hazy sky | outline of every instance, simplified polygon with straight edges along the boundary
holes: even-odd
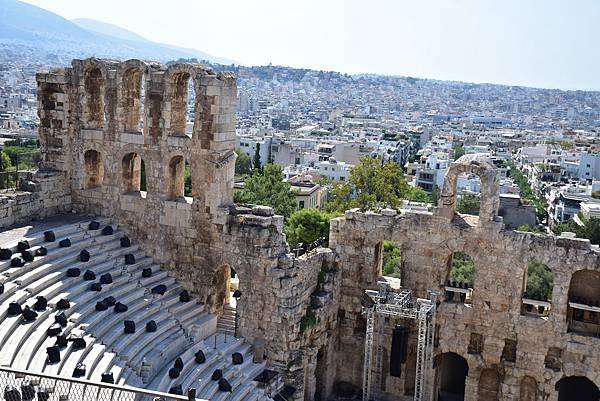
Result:
[[[487,82],[570,89],[600,89],[600,0],[310,0],[100,0],[26,0],[69,19],[84,17],[112,23],[133,31],[153,41],[194,48],[248,65],[274,64],[358,73],[367,72],[475,82]]]

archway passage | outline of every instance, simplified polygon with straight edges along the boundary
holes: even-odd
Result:
[[[101,186],[103,182],[104,173],[104,169],[100,154],[97,150],[88,150],[84,153],[85,173],[85,179],[84,188],[87,189],[92,188],[96,188]]]
[[[455,353],[444,353],[436,357],[434,364],[436,368],[437,396],[437,401],[463,401],[465,394],[465,384],[469,369],[467,361],[461,356]]]
[[[216,270],[213,276],[212,286],[214,293],[208,300],[208,303],[212,305],[216,311],[223,310],[217,324],[217,330],[222,333],[230,335],[237,336],[240,308],[238,307],[241,299],[244,298],[239,286],[239,280],[236,271],[228,265],[223,265]]]
[[[496,369],[487,368],[482,370],[479,381],[478,390],[478,401],[498,401],[499,399],[500,375]]]
[[[136,153],[129,153],[124,156],[122,162],[122,169],[123,191],[127,193],[139,192],[142,187],[142,160],[140,156]]]
[[[318,351],[316,359],[315,378],[315,386],[314,401],[325,401],[327,396],[325,383],[327,370],[326,363],[327,358],[325,349],[322,346]]]
[[[86,122],[88,128],[103,129],[105,119],[104,110],[104,79],[101,70],[98,68],[92,68],[86,71],[84,81],[84,87],[86,99],[86,111],[87,117]]]
[[[597,385],[587,378],[582,376],[569,376],[571,377],[566,377],[557,382],[555,388],[558,392],[558,401],[600,401],[600,391]]]
[[[575,272],[571,279],[569,289],[569,300],[567,316],[569,331],[579,334],[600,337],[600,272],[589,270],[583,270]]]

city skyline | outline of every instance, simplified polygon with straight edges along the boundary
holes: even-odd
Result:
[[[294,67],[332,70],[348,73],[368,73],[413,76],[421,78],[566,89],[600,90],[600,76],[596,72],[600,57],[594,43],[600,36],[600,27],[594,25],[594,21],[600,19],[600,3],[582,0],[571,3],[556,1],[501,2],[461,0],[438,0],[425,3],[379,1],[367,9],[356,2],[331,1],[323,4],[314,1],[286,4],[269,0],[258,2],[233,2],[229,8],[213,3],[176,0],[166,7],[157,2],[119,2],[108,0],[100,4],[74,1],[26,0],[31,4],[47,9],[69,19],[90,18],[120,26],[154,41],[193,48],[246,65],[265,65],[270,63]]]

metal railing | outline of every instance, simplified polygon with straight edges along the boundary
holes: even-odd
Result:
[[[0,399],[8,401],[121,401],[187,401],[195,399],[195,391],[187,394],[189,396],[177,395],[123,385],[119,385],[41,373],[37,373],[13,368],[0,366]]]

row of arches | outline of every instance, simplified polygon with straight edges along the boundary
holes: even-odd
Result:
[[[600,272],[589,270],[581,270],[574,273],[571,277],[569,285],[567,312],[568,331],[579,334],[600,337]],[[527,265],[523,278],[521,290],[521,308],[520,313],[525,316],[545,318],[549,317],[552,307],[553,294],[555,285],[553,272],[547,265],[534,260]],[[475,276],[476,268],[473,258],[465,252],[456,251],[451,254],[447,261],[444,291],[446,302],[470,304],[476,288]],[[396,245],[389,241],[382,241],[375,246],[376,269],[378,275],[389,276],[402,279],[402,250]]]
[[[465,358],[453,352],[449,352],[438,355],[434,360],[435,375],[435,401],[461,401],[465,399],[467,377],[469,377],[469,365]],[[567,376],[556,382],[555,389],[558,393],[558,401],[600,401],[600,391],[595,383],[583,376]],[[485,368],[480,373],[477,383],[477,399],[483,401],[495,401],[499,400],[502,377],[499,371],[493,368]],[[526,376],[521,379],[519,393],[519,401],[539,401],[541,394],[537,381],[532,376]]]
[[[152,136],[154,136],[160,119],[153,114],[160,116],[162,99],[151,96],[146,100],[146,90],[149,72],[148,67],[141,63],[126,62],[124,67],[120,70],[118,75],[117,93],[119,130],[131,133],[143,133],[145,125],[152,127]],[[167,111],[169,116],[170,126],[170,135],[177,136],[192,135],[195,118],[196,104],[196,96],[195,83],[191,71],[179,71],[167,75],[167,100],[171,102]],[[85,70],[84,75],[85,111],[83,121],[85,128],[94,129],[102,129],[107,126],[107,121],[110,115],[107,110],[106,103],[106,83],[105,74],[101,68],[93,66]]]
[[[167,181],[166,191],[168,200],[175,200],[192,195],[191,184],[191,176],[189,165],[182,155],[175,155],[170,160],[168,164],[166,177]],[[147,187],[146,166],[141,156],[138,153],[132,152],[125,155],[121,161],[121,184],[123,193],[134,193],[147,191]],[[104,165],[101,154],[97,150],[89,149],[84,154],[84,164],[85,168],[84,189],[90,189],[102,187],[104,180]]]

